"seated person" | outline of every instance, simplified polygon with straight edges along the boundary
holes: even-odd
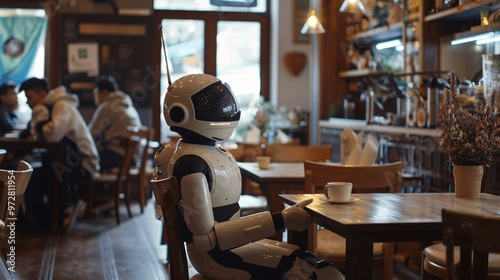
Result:
[[[26,126],[29,116],[20,112],[18,98],[16,90],[16,84],[12,82],[7,82],[0,86],[0,135],[3,135],[7,133],[12,131],[17,128]]]
[[[54,179],[57,176],[61,183],[59,212],[67,214],[60,217],[61,226],[68,226],[68,216],[73,213],[79,198],[78,182],[83,178],[88,178],[99,169],[99,158],[95,144],[86,123],[78,110],[79,100],[77,95],[68,93],[63,85],[49,91],[47,82],[43,79],[32,78],[23,82],[20,87],[20,91],[24,91],[27,98],[27,102],[34,112],[38,112],[35,108],[40,108],[41,115],[48,113],[49,118],[45,120],[43,116],[38,120],[34,119],[34,127],[41,139],[50,142],[62,142],[65,146],[64,162],[56,162],[53,154],[44,154],[42,158],[42,167],[34,169],[31,179],[25,192],[25,203],[29,220],[31,225],[40,229],[46,229],[51,228],[45,217],[50,217]]]
[[[114,78],[110,76],[100,76],[97,80],[94,86],[94,100],[97,108],[89,124],[89,128],[96,144],[101,159],[100,166],[102,171],[111,171],[118,168],[121,164],[122,159],[125,152],[124,147],[120,144],[121,139],[129,134],[128,127],[133,126],[137,127],[141,126],[141,121],[138,113],[132,103],[130,96],[118,89],[118,86]]]

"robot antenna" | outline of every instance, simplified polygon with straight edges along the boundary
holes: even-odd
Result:
[[[160,31],[161,39],[161,41],[165,58],[167,72],[168,84],[170,85],[172,84],[170,76],[170,73],[168,59],[166,50],[166,46],[162,30],[162,26],[161,23],[158,27]]]

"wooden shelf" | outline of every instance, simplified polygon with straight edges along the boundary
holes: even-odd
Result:
[[[473,33],[480,33],[491,32],[500,31],[500,22],[493,22],[495,23],[491,23],[488,25],[480,25],[471,27],[470,32]]]
[[[386,72],[367,69],[360,70],[348,70],[339,72],[339,78],[357,78],[370,76],[374,77],[389,76],[396,76],[400,77],[405,76],[417,76],[421,75],[440,74],[446,74],[450,71],[445,71],[435,70],[431,71],[411,72]]]
[[[352,35],[347,37],[347,40],[357,42],[369,43],[377,41],[378,42],[396,38],[402,37],[403,26],[403,22],[399,22],[392,25],[379,27]]]
[[[500,31],[500,23],[495,23],[488,25],[484,25],[474,26],[468,31],[461,32],[457,33],[454,34],[454,38],[457,39],[468,37],[476,35],[483,34],[490,32],[493,32]]]
[[[479,3],[477,2],[467,3],[467,4],[455,7],[436,13],[428,15],[424,18],[424,22],[432,22],[436,21],[445,22],[468,21],[478,21],[480,18],[480,12],[481,8],[488,6],[498,6],[498,4],[493,4],[493,2],[483,2]]]
[[[378,73],[377,71],[368,69],[364,69],[360,70],[352,70],[340,71],[339,73],[339,77],[342,78],[352,78],[368,76],[368,75]]]

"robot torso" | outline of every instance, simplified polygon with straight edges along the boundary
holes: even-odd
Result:
[[[237,205],[241,194],[241,174],[237,164],[233,156],[224,149],[219,146],[211,146],[191,144],[179,141],[167,167],[167,176],[176,176],[180,180],[187,174],[183,174],[182,170],[177,170],[183,168],[176,168],[176,164],[180,159],[184,158],[183,162],[192,162],[192,164],[205,165],[200,167],[200,172],[205,173],[208,183],[212,208],[221,210],[230,205]],[[217,222],[228,220],[226,211],[226,218],[217,217],[217,210],[214,217]],[[230,219],[239,218],[239,206],[236,214],[233,209]],[[198,170],[195,167],[194,171]]]

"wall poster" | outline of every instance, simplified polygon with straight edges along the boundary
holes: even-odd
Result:
[[[99,74],[99,67],[98,44],[96,43],[72,43],[68,45],[68,73],[87,73],[87,76],[92,77],[97,77]]]
[[[153,63],[152,47],[152,32],[158,30],[153,25],[153,16],[139,16],[72,14],[63,14],[62,22],[63,30],[63,41],[61,39],[62,83],[69,91],[78,95],[80,100],[80,107],[94,107],[93,86],[98,76],[103,75],[111,75],[116,79],[120,90],[130,95],[135,107],[151,107],[151,94],[155,86],[159,86],[157,64]]]

